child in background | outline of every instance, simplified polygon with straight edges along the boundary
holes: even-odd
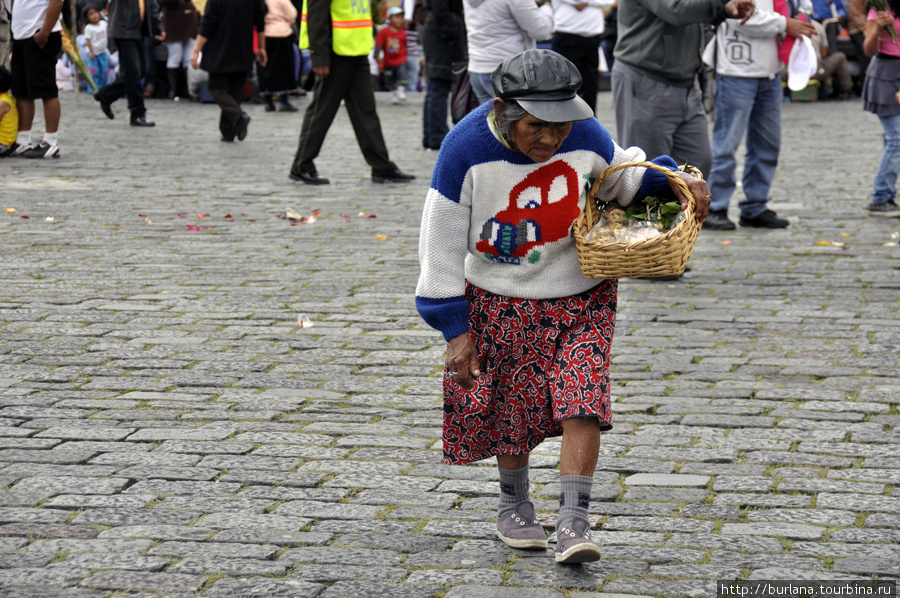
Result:
[[[408,54],[407,67],[408,83],[411,90],[418,91],[422,89],[419,75],[421,66],[424,60],[422,49],[419,40],[419,31],[424,21],[424,10],[421,4],[416,4],[413,11],[413,17],[410,21],[408,28],[406,32],[407,38],[407,48]]]
[[[101,13],[95,8],[90,6],[84,9],[84,17],[87,22],[85,26],[84,34],[90,58],[85,62],[99,89],[106,85],[109,66],[108,38],[107,33],[108,23],[101,18]]]
[[[5,157],[13,152],[12,147],[16,140],[18,129],[18,113],[15,100],[9,93],[12,82],[12,77],[10,71],[0,65],[0,157]]]
[[[900,207],[896,202],[896,184],[900,167],[900,44],[894,41],[890,31],[900,31],[900,0],[888,0],[886,11],[876,11],[873,7],[868,11],[863,49],[865,54],[872,58],[867,69],[862,96],[865,109],[877,115],[883,128],[883,152],[874,181],[871,202],[866,208],[871,216],[900,218]]]
[[[376,57],[383,68],[385,84],[393,93],[391,103],[395,104],[407,100],[405,91],[407,83],[406,69],[407,65],[407,42],[406,31],[404,27],[404,17],[403,8],[393,7],[387,11],[388,25],[379,31],[375,43]]]

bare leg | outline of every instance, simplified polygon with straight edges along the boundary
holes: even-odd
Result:
[[[17,106],[19,117],[19,131],[30,131],[32,126],[35,114],[35,104],[34,100],[26,99],[17,99]]]
[[[562,443],[560,461],[560,475],[580,475],[589,477],[593,476],[599,455],[600,439],[599,421],[593,417],[577,417],[563,420],[560,422],[563,429]]]
[[[61,115],[61,106],[59,98],[57,97],[43,100],[45,127],[45,131],[52,134],[53,133],[57,133]],[[32,110],[34,110],[34,104],[32,104]]]
[[[499,467],[509,470],[518,470],[528,465],[529,459],[529,453],[525,453],[520,455],[514,455],[510,456],[504,455],[502,456],[498,455],[497,460]]]

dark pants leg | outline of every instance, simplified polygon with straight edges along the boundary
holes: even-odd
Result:
[[[452,80],[432,77],[427,80],[426,94],[424,99],[423,118],[423,146],[435,149],[439,148],[444,138],[449,131],[449,127],[447,122],[448,104]]]
[[[596,112],[596,104],[599,82],[599,51],[601,36],[585,37],[564,33],[555,33],[552,40],[552,49],[569,60],[575,65],[582,77],[583,83],[578,93],[588,104],[592,111]]]
[[[115,42],[119,53],[119,74],[114,82],[101,88],[97,95],[101,99],[107,103],[111,103],[127,95],[131,120],[144,117],[146,112],[144,104],[143,89],[141,83],[144,65],[143,41],[117,38]]]
[[[233,141],[238,122],[243,113],[240,105],[243,94],[243,89],[246,78],[245,72],[217,74],[210,73],[208,83],[208,89],[214,100],[221,109],[219,128],[224,139]]]
[[[344,100],[358,143],[366,161],[372,168],[373,174],[383,174],[393,171],[397,167],[390,161],[377,112],[367,57],[345,57],[332,55],[329,75],[323,78],[316,77],[313,98],[307,108],[301,129],[299,145],[292,167],[294,172],[317,172],[313,161],[319,154],[327,133],[340,106],[340,101]]]

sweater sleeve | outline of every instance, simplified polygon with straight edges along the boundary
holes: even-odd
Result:
[[[635,200],[641,200],[645,197],[671,194],[667,175],[654,169],[634,166],[617,170],[604,179],[598,189],[598,196],[607,201],[614,200],[622,206],[628,206]],[[599,158],[591,177],[597,177],[608,167],[631,162],[641,162],[648,161],[645,152],[637,147],[623,148],[617,145],[605,128],[593,118],[580,123],[576,133],[582,140],[574,139],[575,143],[586,143]],[[649,161],[672,170],[677,169],[677,164],[671,157],[664,155]]]
[[[667,23],[677,26],[682,26],[699,23],[711,23],[718,20],[725,14],[724,7],[728,0],[682,0],[678,1],[666,0],[643,0],[648,11]]]
[[[416,307],[423,319],[432,327],[442,332],[446,341],[468,331],[468,303],[465,297],[465,260],[467,255],[471,214],[471,182],[465,177],[466,165],[465,154],[445,142],[435,166],[431,187],[427,193],[420,232],[419,254],[421,270],[416,292]],[[446,184],[448,180],[463,181],[462,185]]]
[[[537,41],[542,41],[550,38],[553,30],[553,17],[552,8],[547,6],[548,10],[544,10],[544,7],[539,7],[531,0],[516,0],[509,5],[510,12],[515,20],[521,28]]]
[[[730,28],[749,37],[761,38],[765,38],[785,33],[786,26],[786,17],[775,12],[759,10],[750,17],[748,21],[742,24],[740,19],[727,19],[726,22]]]

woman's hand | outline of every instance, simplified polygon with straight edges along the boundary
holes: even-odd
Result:
[[[446,364],[449,370],[452,379],[466,390],[472,390],[475,386],[475,379],[481,374],[475,345],[469,333],[467,332],[450,339],[447,346]]]
[[[892,23],[894,19],[890,14],[884,11],[882,11],[877,13],[875,23],[879,29],[883,29]]]
[[[708,214],[711,197],[706,181],[682,172],[678,172],[679,177],[687,184],[689,190],[696,200],[696,217],[702,223],[706,218]],[[686,210],[692,199],[685,195],[675,180],[669,178],[668,181],[680,203],[683,210]]]

